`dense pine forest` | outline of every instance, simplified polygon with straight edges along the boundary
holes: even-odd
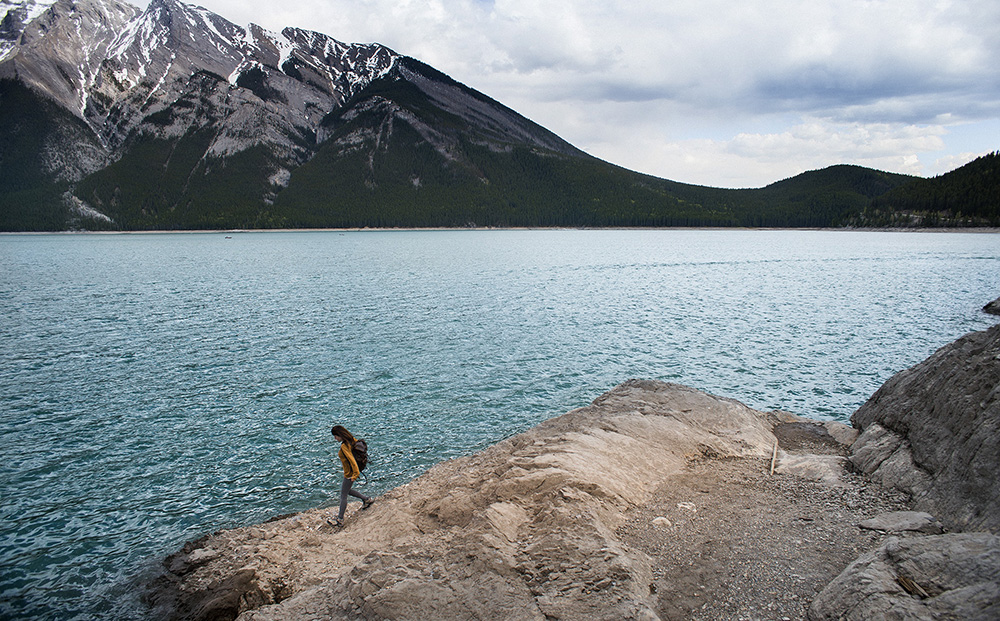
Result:
[[[930,179],[917,179],[876,197],[856,218],[848,221],[864,226],[912,227],[941,227],[1000,226],[1000,152],[994,152],[981,157],[949,173]]]

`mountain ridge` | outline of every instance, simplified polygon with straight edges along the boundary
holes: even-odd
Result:
[[[818,226],[857,225],[872,199],[915,178],[859,168],[832,167],[752,190],[728,190],[680,183],[637,173],[594,158],[513,110],[424,63],[377,44],[346,44],[318,32],[289,27],[276,34],[257,25],[239,26],[206,9],[173,0],[152,0],[144,11],[118,0],[0,1],[0,165],[0,230],[108,230],[437,226]]]

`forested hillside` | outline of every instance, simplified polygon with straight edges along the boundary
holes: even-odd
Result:
[[[856,218],[850,219],[848,223],[863,226],[880,226],[898,227],[902,226],[941,227],[1000,226],[1000,152],[994,152],[977,159],[953,171],[931,179],[917,179],[874,198],[869,206]]]

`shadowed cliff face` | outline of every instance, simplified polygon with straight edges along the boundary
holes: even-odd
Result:
[[[899,488],[913,495],[918,508],[939,516],[949,529],[962,531],[985,530],[997,534],[1000,530],[1000,479],[997,475],[997,466],[1000,462],[1000,329],[1000,324],[988,330],[970,334],[940,349],[925,361],[891,378],[852,416],[852,423],[864,432],[853,447],[853,462],[860,469],[885,485]]]

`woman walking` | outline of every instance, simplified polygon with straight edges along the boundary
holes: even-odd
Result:
[[[363,500],[362,509],[366,509],[375,501],[370,497],[366,496],[352,489],[353,482],[360,476],[360,470],[353,454],[353,448],[356,441],[352,434],[344,427],[340,425],[334,425],[331,430],[332,436],[341,443],[339,455],[344,471],[344,477],[342,482],[338,517],[331,524],[338,528],[342,526],[349,495]]]

